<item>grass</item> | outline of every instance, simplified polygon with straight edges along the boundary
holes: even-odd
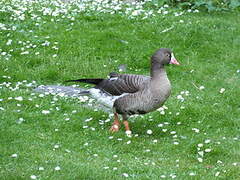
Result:
[[[239,48],[240,38],[239,34],[240,22],[240,16],[238,12],[209,14],[205,13],[190,13],[179,16],[172,15],[151,17],[144,20],[136,19],[129,19],[125,16],[104,14],[96,15],[77,14],[74,21],[62,18],[59,22],[51,21],[51,17],[46,16],[39,20],[40,25],[36,27],[36,22],[27,17],[24,21],[10,21],[9,14],[1,12],[1,22],[8,25],[17,27],[17,31],[5,30],[0,31],[1,48],[0,93],[0,138],[0,179],[30,179],[33,174],[39,179],[164,179],[192,179],[238,179],[240,175],[240,128],[239,105],[240,99],[239,92],[240,74]],[[182,66],[168,66],[167,71],[172,84],[172,95],[165,104],[168,108],[165,115],[155,112],[150,113],[142,117],[134,117],[130,119],[134,137],[127,138],[122,129],[119,133],[112,134],[108,132],[112,119],[108,114],[100,111],[95,112],[80,105],[77,99],[68,99],[47,95],[40,97],[32,91],[33,87],[26,86],[34,80],[38,84],[56,84],[61,83],[65,80],[83,77],[106,77],[109,72],[116,71],[119,64],[128,64],[127,73],[149,74],[149,57],[159,47],[168,47],[173,49],[176,57]],[[190,96],[181,95],[185,98],[183,102],[176,98],[183,91],[190,91]],[[8,52],[12,55],[8,61],[2,52]],[[28,44],[36,45],[36,48],[27,48]],[[41,110],[49,110],[50,114],[43,114]],[[50,42],[49,46],[40,45],[46,41]],[[5,44],[10,38],[12,42],[10,46]],[[19,101],[13,98],[20,96],[24,99]],[[150,129],[154,132],[150,135],[145,132]],[[108,120],[104,123],[99,125],[99,120]],[[20,117],[25,120],[21,123],[17,123]],[[211,151],[201,155],[207,148]],[[224,92],[220,94],[220,88],[225,88]],[[30,54],[20,54],[28,50]],[[59,171],[55,170],[57,166],[61,167]],[[89,117],[94,119],[86,122]],[[171,27],[169,31],[161,32]],[[41,166],[45,170],[38,170]],[[5,82],[10,82],[9,87]],[[206,87],[200,90],[200,86]],[[11,156],[17,154],[16,158]],[[39,55],[34,54],[39,51]],[[52,56],[57,53],[57,57]]]

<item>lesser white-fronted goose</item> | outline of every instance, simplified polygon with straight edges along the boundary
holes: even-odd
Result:
[[[110,78],[106,79],[96,78],[98,79],[84,79],[70,80],[66,82],[81,82],[93,84],[97,86],[81,93],[89,93],[96,97],[98,93],[112,96],[113,101],[112,106],[114,114],[114,121],[112,126],[110,130],[114,132],[118,131],[120,127],[120,123],[119,121],[118,114],[121,114],[123,119],[123,124],[125,125],[126,133],[129,134],[131,133],[127,119],[128,119],[128,116],[135,114],[144,114],[155,110],[162,106],[169,96],[171,91],[171,85],[164,67],[168,64],[174,64],[179,65],[178,61],[175,58],[171,50],[166,48],[159,49],[152,55],[151,60],[150,76],[138,75],[125,74],[111,73],[109,74]]]

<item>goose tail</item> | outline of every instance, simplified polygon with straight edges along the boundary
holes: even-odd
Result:
[[[84,83],[93,84],[97,85],[103,81],[105,79],[96,78],[94,79],[84,79],[70,80],[64,81],[67,82],[80,82]]]

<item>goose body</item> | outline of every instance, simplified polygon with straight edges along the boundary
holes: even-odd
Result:
[[[138,114],[144,114],[155,110],[163,105],[163,104],[169,96],[170,95],[171,87],[170,83],[167,77],[166,77],[160,81],[156,81],[149,77],[142,81],[140,85],[139,83],[139,88],[136,92],[132,93],[129,93],[121,97],[117,98],[114,102],[113,106],[118,114],[125,114],[129,115]]]
[[[175,64],[179,65],[173,54],[170,49],[162,48],[155,52],[151,58],[151,63],[150,76],[125,74],[110,73],[108,79],[84,79],[70,80],[67,82],[82,82],[86,83],[95,84],[95,87],[86,92],[88,92],[95,98],[113,107],[115,118],[111,131],[119,131],[120,123],[118,119],[118,114],[122,115],[124,121],[123,122],[128,133],[131,132],[128,124],[127,117],[134,114],[144,114],[155,110],[162,106],[167,99],[170,95],[171,91],[171,85],[164,67],[168,64]]]

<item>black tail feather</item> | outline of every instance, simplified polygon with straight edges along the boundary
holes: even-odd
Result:
[[[70,80],[64,81],[67,82],[79,82],[93,84],[97,85],[105,79],[101,79],[99,78],[97,79],[84,79]]]

